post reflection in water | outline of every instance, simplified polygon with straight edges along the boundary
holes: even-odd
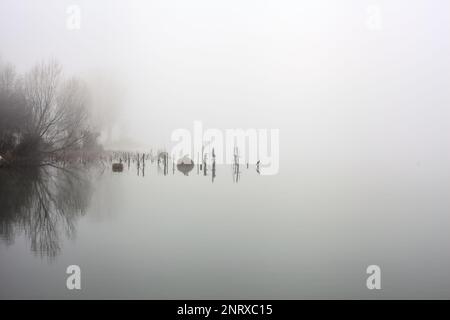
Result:
[[[91,199],[92,187],[88,170],[83,170],[49,167],[37,167],[10,171],[0,170],[0,203],[2,204],[0,212],[0,238],[8,244],[13,244],[16,237],[23,232],[30,243],[31,251],[42,257],[55,258],[61,251],[60,242],[63,235],[69,238],[75,237],[76,231],[76,222],[78,218],[84,215]]]
[[[75,237],[77,220],[86,213],[90,205],[93,192],[93,182],[98,174],[103,175],[106,167],[102,161],[98,165],[60,168],[52,166],[34,167],[16,169],[0,170],[0,240],[11,246],[18,237],[23,236],[29,241],[31,251],[42,257],[54,258],[62,251],[61,244],[65,237],[70,239]],[[121,165],[124,160],[129,163],[133,160],[138,176],[145,178],[145,156],[138,155],[133,159],[129,156],[115,159],[112,155],[109,161],[118,160]],[[174,175],[176,170],[186,176],[194,169],[195,165],[191,158],[184,157],[176,163],[172,158],[172,170]],[[217,175],[216,156],[213,149],[209,174],[206,160],[201,164],[203,175],[211,176],[211,182],[214,183]],[[156,169],[157,174],[168,175],[169,168],[168,155],[163,152],[157,159]],[[240,165],[236,162],[232,166],[234,182],[239,182],[241,174]],[[124,175],[122,171],[113,174]],[[103,166],[103,170],[98,170]]]

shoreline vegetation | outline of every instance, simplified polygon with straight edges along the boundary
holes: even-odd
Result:
[[[63,161],[72,161],[87,155],[91,158],[98,155],[103,151],[103,147],[97,142],[99,135],[99,130],[93,123],[90,108],[90,94],[89,89],[83,81],[74,77],[63,77],[61,64],[53,60],[36,64],[32,69],[21,75],[17,74],[13,65],[0,63],[0,167],[38,166]]]
[[[55,60],[38,63],[28,71],[22,74],[17,73],[14,65],[0,61],[0,169],[30,168],[47,166],[64,167],[76,164],[86,164],[96,162],[110,165],[114,161],[126,164],[129,168],[131,163],[136,163],[138,169],[144,169],[146,160],[165,165],[164,173],[168,171],[169,154],[164,150],[158,149],[156,153],[107,150],[98,142],[101,130],[106,132],[108,138],[117,113],[117,107],[120,102],[119,89],[113,81],[101,75],[96,75],[94,85],[90,87],[82,80],[72,76],[65,76],[61,65]],[[106,90],[109,96],[102,96]]]
[[[109,132],[117,114],[117,107],[120,101],[119,90],[104,90],[116,87],[106,77],[100,77],[96,84],[90,86],[79,78],[64,75],[62,66],[55,60],[38,63],[28,71],[19,75],[12,64],[0,61],[0,169],[47,166],[66,167],[75,164],[86,164],[96,162],[106,165],[115,166],[115,171],[120,172],[126,167],[130,168],[131,163],[135,163],[138,173],[145,174],[146,162],[157,163],[165,175],[177,169],[187,176],[196,165],[197,171],[206,176],[210,168],[215,176],[215,154],[213,149],[211,155],[202,148],[202,153],[197,155],[197,161],[185,157],[177,160],[172,158],[165,149],[157,149],[155,153],[123,151],[106,150],[99,142],[100,132]],[[239,151],[235,147],[233,169],[239,175]],[[106,99],[103,95],[105,91],[108,92]],[[117,92],[110,96],[109,91]]]

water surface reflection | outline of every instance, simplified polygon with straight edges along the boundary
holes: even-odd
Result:
[[[60,244],[62,235],[71,238],[75,237],[76,231],[75,225],[78,218],[84,215],[91,199],[92,185],[89,176],[90,170],[75,168],[46,167],[29,168],[17,170],[0,170],[0,203],[2,204],[0,214],[0,238],[11,245],[18,235],[24,233],[30,244],[32,252],[43,257],[53,258],[59,254],[61,250]]]

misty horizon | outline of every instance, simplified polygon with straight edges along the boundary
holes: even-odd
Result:
[[[321,0],[307,1],[285,0],[134,0],[0,0],[0,299],[450,299],[450,199],[450,2],[446,0]]]
[[[164,147],[170,149],[172,131],[181,128],[191,129],[195,120],[200,120],[209,128],[282,128],[281,140],[286,145],[291,145],[300,139],[306,152],[313,153],[316,144],[325,136],[346,139],[356,135],[367,144],[382,144],[377,137],[381,125],[385,134],[397,136],[399,140],[382,141],[394,148],[401,143],[411,143],[420,139],[439,141],[442,146],[447,144],[445,127],[450,99],[445,89],[450,83],[448,76],[450,46],[446,36],[448,23],[446,10],[434,10],[436,3],[429,5],[427,1],[396,1],[383,8],[382,31],[368,29],[368,2],[354,1],[352,6],[342,6],[332,1],[298,4],[289,0],[279,3],[248,1],[242,3],[212,4],[207,1],[195,1],[185,4],[181,1],[138,1],[124,7],[120,1],[79,1],[80,28],[72,30],[66,27],[71,14],[66,11],[72,3],[64,1],[2,1],[0,9],[4,18],[0,21],[1,59],[14,65],[21,74],[38,62],[56,58],[65,71],[95,85],[105,78],[115,87],[120,89],[114,102],[113,134],[116,144],[110,142],[109,148],[117,149],[128,143],[137,149]],[[406,127],[411,127],[420,135],[398,136]],[[441,123],[429,130],[423,128],[432,122]],[[450,7],[446,1],[439,1],[441,7]],[[304,136],[317,137],[316,142]],[[353,148],[359,149],[358,143],[354,141]]]

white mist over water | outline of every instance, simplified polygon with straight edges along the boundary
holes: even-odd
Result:
[[[79,74],[89,80],[98,76],[112,80],[121,88],[119,96],[114,88],[103,92],[115,103],[105,103],[112,108],[102,113],[114,127],[110,147],[170,147],[170,134],[174,129],[191,127],[194,120],[202,120],[210,128],[276,128],[281,129],[286,158],[297,158],[312,153],[323,144],[325,149],[350,147],[351,154],[361,144],[370,145],[383,139],[384,153],[402,145],[418,148],[420,144],[442,146],[448,144],[449,88],[449,5],[447,1],[377,1],[382,20],[380,30],[369,28],[371,1],[347,1],[345,5],[334,1],[239,1],[215,2],[202,0],[188,1],[78,1],[74,3],[62,1],[8,1],[1,2],[0,37],[2,58],[16,64],[19,69],[26,70],[38,60],[54,57],[59,59],[68,73]],[[66,27],[67,7],[74,4],[80,7],[80,30],[71,30]]]
[[[381,265],[383,290],[376,298],[450,298],[449,214],[450,154],[450,4],[447,0],[311,1],[203,0],[131,1],[49,1],[3,0],[0,4],[0,55],[3,60],[12,62],[21,73],[42,59],[58,58],[67,73],[81,75],[99,95],[93,96],[97,119],[111,129],[105,147],[144,150],[171,147],[170,135],[178,128],[193,130],[194,120],[201,120],[206,129],[280,129],[280,168],[277,176],[257,176],[254,167],[244,170],[239,184],[233,183],[230,167],[218,168],[217,181],[194,174],[161,176],[150,170],[144,179],[131,171],[113,175],[109,170],[93,182],[94,191],[84,216],[78,220],[76,238],[60,237],[61,253],[52,263],[32,254],[25,234],[18,234],[15,242],[0,243],[0,297],[127,298],[374,298],[374,294],[365,288],[366,267],[371,264]],[[78,296],[65,290],[65,267],[79,262],[87,285]],[[70,31],[66,26],[68,5],[80,6],[80,29]],[[371,12],[380,14],[381,21],[373,27]]]

